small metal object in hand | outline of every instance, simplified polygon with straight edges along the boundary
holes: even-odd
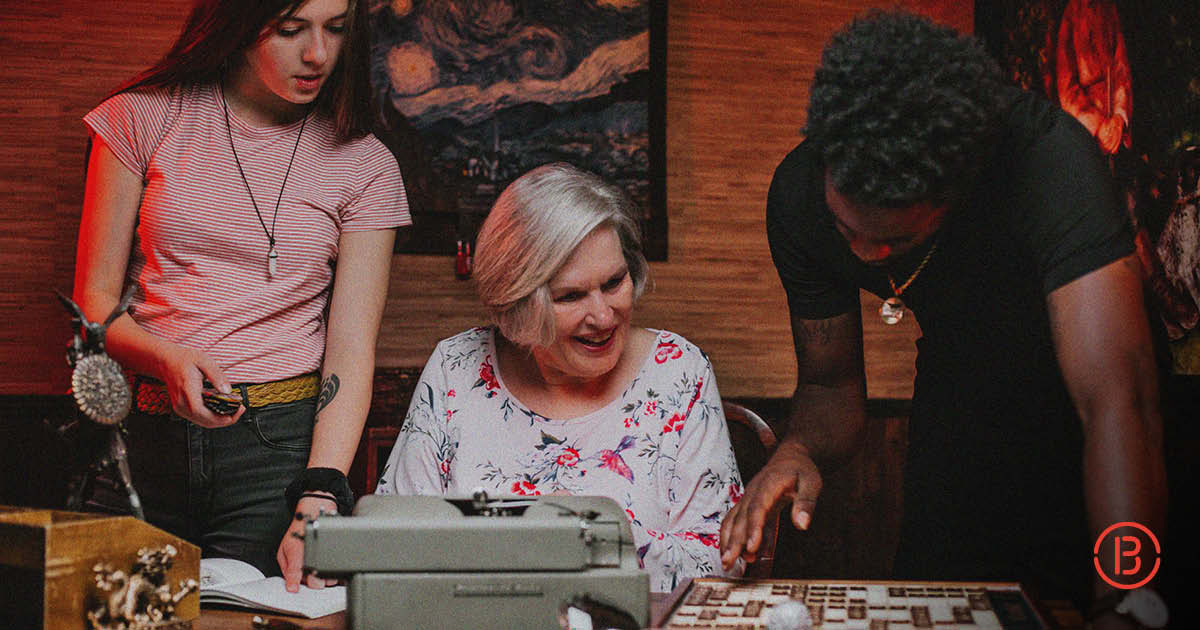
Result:
[[[242,403],[241,398],[237,395],[232,393],[228,394],[209,388],[205,388],[202,393],[203,404],[211,411],[216,414],[225,416],[234,414]]]

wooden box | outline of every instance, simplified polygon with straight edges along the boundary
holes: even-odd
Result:
[[[0,506],[0,611],[5,611],[7,628],[88,628],[86,612],[100,603],[103,594],[96,586],[93,567],[102,561],[129,574],[141,548],[173,545],[178,552],[166,576],[166,583],[175,594],[180,580],[199,579],[199,547],[130,516],[116,516]],[[187,621],[199,617],[199,594],[191,593],[176,606],[176,620]]]

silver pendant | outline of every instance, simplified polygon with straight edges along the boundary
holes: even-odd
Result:
[[[269,248],[268,257],[268,278],[274,278],[277,272],[277,265],[278,255],[273,245]]]
[[[884,300],[880,307],[879,312],[884,323],[888,325],[894,325],[901,321],[905,313],[905,306],[898,296],[893,296]]]

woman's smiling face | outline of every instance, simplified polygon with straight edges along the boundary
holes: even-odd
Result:
[[[567,261],[548,283],[555,318],[556,334],[554,342],[548,346],[535,346],[532,354],[547,381],[584,382],[604,376],[616,367],[627,345],[634,297],[634,288],[616,231],[606,225],[597,228],[580,243]]]

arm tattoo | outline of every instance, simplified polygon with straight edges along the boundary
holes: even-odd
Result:
[[[828,345],[831,340],[831,336],[832,324],[830,320],[817,320],[798,325],[794,325],[795,331],[795,337],[806,344],[823,345]]]
[[[337,375],[331,373],[322,383],[317,404],[316,413],[320,412],[332,402],[336,395],[340,387],[340,381]]]

